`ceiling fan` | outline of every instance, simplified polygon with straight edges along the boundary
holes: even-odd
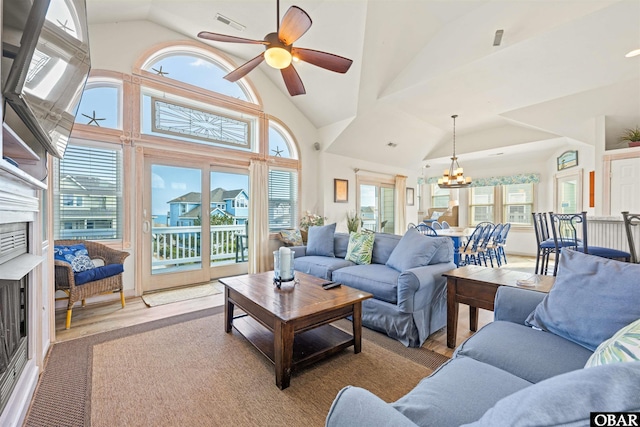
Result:
[[[263,40],[254,40],[227,35],[203,31],[199,33],[198,37],[212,41],[253,44],[261,44],[265,46],[265,51],[223,77],[229,81],[234,82],[242,78],[264,61],[273,68],[280,69],[286,86],[291,96],[301,95],[306,93],[301,79],[293,65],[292,60],[300,60],[328,70],[340,73],[346,73],[350,67],[353,61],[347,58],[325,52],[309,49],[293,47],[293,43],[309,30],[312,24],[311,18],[305,11],[296,6],[291,6],[284,15],[281,23],[279,19],[279,0],[277,0],[277,31],[266,35]]]

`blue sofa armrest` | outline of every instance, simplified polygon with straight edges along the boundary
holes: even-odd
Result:
[[[446,285],[446,279],[441,275],[445,272],[455,268],[455,264],[451,262],[435,264],[409,269],[402,273],[398,278],[398,308],[405,313],[412,313],[429,305],[433,299]]]
[[[301,257],[306,256],[306,246],[292,246],[288,248],[294,252],[294,258],[298,258]]]
[[[378,397],[366,390],[358,387],[348,386],[339,391],[332,405],[326,419],[326,427],[350,427],[357,426],[380,427],[394,426],[395,427],[415,427],[416,425],[402,414]]]
[[[542,292],[508,286],[502,286],[498,288],[494,302],[494,320],[500,320],[523,324],[530,313],[534,311],[537,305],[542,301],[546,294]]]

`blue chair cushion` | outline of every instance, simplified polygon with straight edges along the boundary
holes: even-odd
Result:
[[[593,351],[604,341],[612,336],[623,327],[640,318],[640,287],[637,282],[640,275],[640,265],[622,262],[582,253],[565,248],[559,261],[559,268],[554,286],[527,319],[526,324],[553,333]]]
[[[334,246],[334,238],[336,223],[322,226],[309,226],[307,244],[306,255],[324,256],[331,257],[335,257]]]
[[[105,266],[97,267],[92,269],[77,273],[74,276],[76,286],[84,284],[88,282],[94,281],[117,275],[123,272],[123,264],[110,264]]]
[[[595,246],[588,246],[588,254],[606,258],[619,258],[630,259],[630,253],[615,249]]]

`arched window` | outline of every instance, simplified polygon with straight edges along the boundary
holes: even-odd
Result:
[[[87,125],[115,129],[122,129],[122,83],[114,80],[94,79],[90,79],[87,84],[77,111],[75,122]]]
[[[289,132],[284,127],[284,126],[273,120],[270,120],[269,125],[269,156],[296,159],[298,158],[293,139]]]

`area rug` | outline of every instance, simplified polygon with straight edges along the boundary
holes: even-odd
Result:
[[[410,390],[423,378],[431,373],[432,369],[380,346],[363,336],[362,353],[354,354],[351,348],[293,374],[290,387],[281,391],[276,387],[273,365],[235,330],[230,334],[224,333],[222,307],[208,309],[56,344],[51,349],[24,426],[175,426],[179,425],[202,426],[230,425],[247,426],[321,426],[338,391],[349,384],[366,388],[388,402],[396,400]],[[365,329],[364,334],[376,336],[382,335]]]
[[[217,281],[209,283],[164,291],[155,292],[143,295],[142,298],[144,302],[148,307],[152,307],[177,302],[219,294],[223,292],[224,286]]]

